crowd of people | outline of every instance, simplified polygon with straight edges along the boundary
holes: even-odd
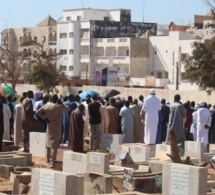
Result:
[[[215,108],[205,102],[201,102],[197,104],[193,101],[182,104],[179,93],[174,96],[174,102],[171,104],[164,99],[159,99],[156,95],[156,89],[150,89],[149,96],[144,98],[141,94],[137,100],[130,96],[126,98],[115,97],[100,97],[96,95],[91,96],[87,95],[85,99],[81,100],[80,96],[71,94],[66,97],[59,97],[55,94],[51,96],[48,94],[44,94],[35,101],[33,91],[24,92],[19,101],[14,97],[10,95],[6,97],[0,95],[0,152],[2,149],[2,142],[3,138],[9,140],[16,136],[15,142],[17,142],[18,132],[22,132],[23,137],[22,141],[25,152],[29,151],[29,136],[30,132],[42,132],[46,133],[46,159],[47,163],[51,163],[56,160],[57,150],[61,143],[67,144],[70,149],[76,152],[84,152],[84,137],[90,136],[89,149],[93,151],[100,149],[101,139],[101,133],[116,134],[122,134],[123,143],[134,143],[157,144],[164,142],[170,144],[170,135],[173,130],[175,132],[177,142],[183,149],[185,140],[191,140],[201,142],[207,147],[208,143],[215,143]]]

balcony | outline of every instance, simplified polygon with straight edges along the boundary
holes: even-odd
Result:
[[[98,38],[100,39],[95,39],[94,44],[95,47],[119,47],[117,46],[124,47],[130,47],[130,38],[108,38],[110,39],[106,38]]]
[[[89,63],[90,59],[90,56],[88,55],[80,55],[80,62],[83,63]]]
[[[90,39],[88,38],[80,38],[80,45],[83,46],[89,46],[90,44]]]
[[[100,64],[111,64],[109,65],[114,64],[130,64],[130,57],[126,56],[97,56],[93,59],[95,59],[95,63]]]

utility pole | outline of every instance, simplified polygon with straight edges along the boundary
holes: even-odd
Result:
[[[143,22],[145,22],[145,0],[143,0]]]

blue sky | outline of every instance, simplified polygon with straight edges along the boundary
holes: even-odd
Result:
[[[104,9],[123,8],[132,9],[132,21],[142,21],[143,15],[143,7],[145,7],[145,18],[145,22],[155,22],[161,24],[168,24],[172,21],[178,24],[184,24],[193,23],[193,14],[206,14],[209,10],[208,5],[207,7],[203,0],[145,0],[145,6],[144,6],[144,0],[85,0],[85,7],[98,8]],[[4,0],[6,1],[1,0],[0,11],[0,30],[6,27],[20,27],[35,26],[46,17],[50,14],[53,18],[58,19],[62,14],[62,9],[82,8],[83,4],[82,0],[18,0]]]

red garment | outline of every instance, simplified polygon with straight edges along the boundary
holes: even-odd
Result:
[[[189,130],[191,126],[193,118],[192,120],[192,110],[188,109],[190,110],[187,110],[185,123],[184,124],[184,128],[185,130]]]

